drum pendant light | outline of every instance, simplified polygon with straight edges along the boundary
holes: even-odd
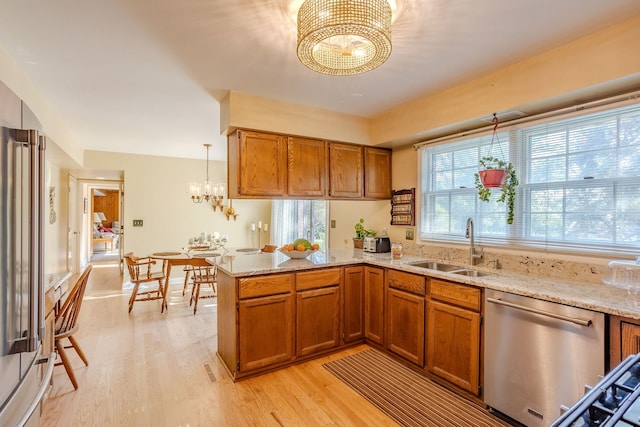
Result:
[[[297,54],[300,61],[307,67],[320,73],[339,76],[355,75],[375,69],[387,60],[391,52],[391,8],[387,0],[305,0],[298,12],[298,35]]]

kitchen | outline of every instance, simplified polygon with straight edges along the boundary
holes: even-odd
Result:
[[[251,123],[251,127],[296,135],[317,136],[333,140],[376,144],[387,141],[401,140],[410,135],[419,135],[421,140],[429,139],[428,130],[445,128],[452,123],[464,123],[470,119],[489,115],[493,112],[517,108],[531,112],[531,106],[545,101],[554,107],[581,100],[637,89],[637,59],[633,47],[637,40],[638,17],[636,12],[625,19],[512,65],[496,70],[390,110],[371,122],[371,141],[368,132],[368,123],[359,117],[347,116],[233,91],[228,98],[229,127],[237,126],[233,120]],[[228,221],[223,215],[194,207],[188,198],[186,183],[203,178],[203,151],[199,160],[93,150],[84,151],[67,139],[59,124],[48,121],[46,125],[47,131],[62,148],[64,161],[52,165],[60,189],[66,185],[65,170],[78,168],[65,166],[69,160],[85,169],[123,171],[126,181],[124,223],[127,227],[127,248],[139,254],[178,247],[185,244],[185,237],[206,229],[228,229],[231,240],[240,247],[252,244],[249,224],[262,220],[271,224],[269,201],[234,199],[234,207],[239,214],[237,220]],[[379,230],[388,225],[389,201],[330,201],[331,218],[336,220],[336,228],[330,230],[331,246],[347,248],[352,245],[353,225],[363,215],[369,225]],[[418,170],[415,151],[410,144],[393,148],[392,181],[394,189],[418,187]],[[34,106],[40,106],[40,115],[49,120],[46,106],[37,92],[14,67],[15,60],[7,55],[2,58],[4,63],[2,80]],[[601,272],[610,259],[570,255],[542,254],[527,259],[529,273],[536,273],[534,266],[548,264],[549,259],[556,261],[560,274],[570,275],[565,265],[578,265],[580,271],[585,271],[584,265],[595,264]],[[59,191],[58,214],[60,218],[46,243],[50,253],[55,253],[55,247],[66,247],[67,236],[64,225],[66,195]],[[402,241],[407,251],[427,252],[428,243],[405,240],[405,227],[388,227],[392,241]],[[226,182],[226,161],[213,160],[215,181]],[[522,252],[502,257],[505,271],[518,264]],[[128,227],[134,219],[144,219],[144,228]],[[451,246],[465,254],[466,244]],[[54,261],[66,269],[66,258]],[[189,212],[190,221],[182,221],[185,212]],[[511,255],[515,258],[513,264],[504,262]],[[289,117],[284,123],[277,117]],[[322,125],[315,119],[322,116]],[[616,64],[610,68],[601,64]]]

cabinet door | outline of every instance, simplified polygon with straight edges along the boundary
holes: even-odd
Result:
[[[330,143],[329,148],[329,169],[330,177],[329,196],[339,198],[363,198],[363,146],[334,143]]]
[[[359,266],[355,267],[345,267],[344,272],[344,304],[343,302],[344,311],[343,332],[344,342],[350,342],[359,340],[364,338],[364,267]]]
[[[365,198],[390,199],[392,194],[391,181],[391,157],[392,155],[390,150],[370,147],[364,147],[364,174],[365,178],[364,182]]]
[[[239,166],[237,182],[239,195],[260,197],[281,196],[286,195],[287,161],[287,145],[286,138],[282,135],[245,131],[238,131],[239,137],[238,146]]]
[[[480,346],[480,314],[475,312],[434,301],[430,301],[428,307],[427,330],[427,366],[429,371],[478,396],[479,390]]]
[[[635,354],[640,352],[640,320],[631,319],[612,315],[610,318],[610,361],[609,370],[614,368],[630,355]]]
[[[369,341],[384,345],[384,309],[385,304],[384,277],[384,270],[380,268],[370,267],[365,267],[364,313],[365,319],[365,336]]]
[[[327,143],[325,141],[295,137],[288,137],[288,196],[315,197],[326,196],[327,147]]]
[[[239,371],[248,371],[291,360],[294,356],[294,345],[293,298],[291,294],[250,299],[239,302],[239,344],[238,348],[239,354]]]
[[[335,286],[327,288],[298,292],[297,297],[297,355],[302,356],[339,346],[339,335],[340,311],[339,286]]]
[[[387,336],[387,348],[393,352],[421,367],[424,366],[425,301],[423,297],[392,289],[387,290],[387,314],[386,318]]]

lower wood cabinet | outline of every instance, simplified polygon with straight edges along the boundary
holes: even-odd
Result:
[[[424,366],[425,309],[425,300],[424,296],[420,296],[394,289],[388,289],[387,294],[387,313],[386,317],[387,339],[387,349],[393,352],[421,367]]]
[[[294,359],[294,313],[293,296],[288,294],[242,300],[238,304],[238,333],[239,371],[247,371],[264,367],[274,364],[288,361]]]
[[[344,267],[343,298],[343,341],[346,343],[361,340],[365,337],[364,326],[364,266],[357,266],[353,267]]]
[[[481,290],[473,287],[432,279],[430,295],[431,299],[428,303],[427,316],[427,367],[428,371],[476,395],[480,394],[481,314]]]
[[[298,356],[303,356],[336,347],[340,344],[340,297],[339,286],[310,290],[297,293],[297,317],[296,321],[297,329],[296,351]]]
[[[609,369],[612,369],[622,362],[626,358],[630,355],[640,353],[640,320],[631,319],[612,315],[609,322],[610,328],[610,360]]]
[[[364,272],[365,272],[364,285],[365,283],[364,296],[365,336],[367,340],[384,346],[384,335],[385,337],[384,324],[385,294],[384,269],[375,267],[366,266]]]

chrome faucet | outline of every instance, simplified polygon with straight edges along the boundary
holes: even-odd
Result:
[[[466,224],[466,232],[465,237],[470,239],[470,256],[469,261],[470,265],[475,265],[479,259],[482,259],[483,255],[483,248],[476,248],[474,240],[474,227],[472,218],[468,217]]]

